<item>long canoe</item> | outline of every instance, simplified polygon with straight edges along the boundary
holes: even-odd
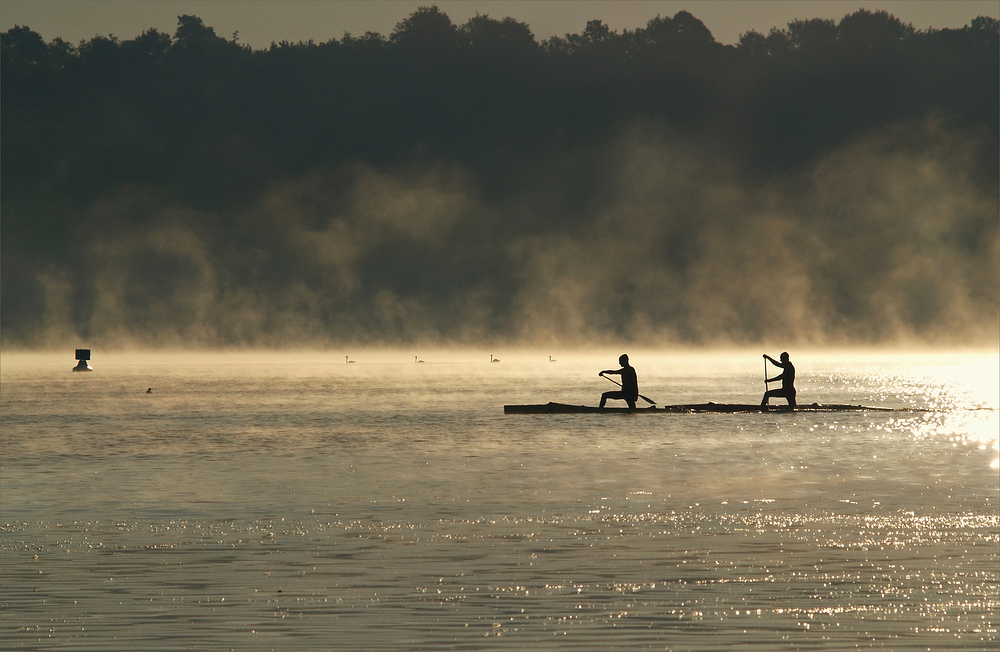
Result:
[[[589,413],[612,414],[620,413],[637,414],[700,413],[760,413],[765,411],[759,404],[732,404],[708,402],[709,403],[640,407],[633,409],[626,407],[604,407],[574,405],[550,402],[546,404],[504,405],[504,414],[574,414]],[[879,411],[883,412],[902,411],[915,411],[910,408],[892,408],[837,404],[812,404],[799,404],[794,407],[783,404],[770,406],[766,411],[770,412],[830,412],[853,411]]]

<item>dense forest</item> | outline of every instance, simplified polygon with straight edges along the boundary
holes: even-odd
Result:
[[[722,46],[690,12],[650,19],[646,28],[617,32],[595,19],[581,32],[539,42],[523,22],[478,15],[461,26],[433,6],[402,19],[391,34],[344,35],[322,43],[276,43],[260,51],[219,35],[196,16],[181,16],[173,36],[152,29],[131,40],[100,36],[75,45],[56,39],[48,43],[25,25],[0,34],[0,210],[0,336],[6,346],[264,346],[431,343],[777,343],[849,344],[895,342],[994,343],[1000,326],[998,22],[980,16],[961,29],[916,30],[887,13],[861,10],[837,20],[802,20]]]

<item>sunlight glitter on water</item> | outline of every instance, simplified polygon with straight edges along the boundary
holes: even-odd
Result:
[[[973,393],[976,363],[951,356],[796,356],[802,393],[813,401],[932,407],[932,411],[740,415],[505,417],[503,403],[555,400],[592,404],[606,387],[595,371],[611,366],[607,357],[497,352],[500,364],[479,353],[422,354],[418,365],[408,352],[358,352],[351,366],[337,353],[94,356],[94,374],[71,375],[63,358],[12,361],[5,353],[2,374],[2,603],[4,648],[166,649],[327,647],[332,639],[351,649],[575,649],[599,647],[714,649],[984,648],[997,638],[998,538],[995,411]],[[759,353],[680,356],[635,353],[642,391],[663,401],[758,400],[762,385]]]

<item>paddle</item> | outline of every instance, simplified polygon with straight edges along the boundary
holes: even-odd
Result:
[[[640,394],[637,397],[641,398],[648,403],[652,405],[656,405],[656,402]],[[607,376],[600,374],[602,378],[603,377],[613,383],[623,388],[623,386],[618,382]]]

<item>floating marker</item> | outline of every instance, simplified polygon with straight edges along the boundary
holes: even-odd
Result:
[[[76,349],[75,357],[78,362],[77,366],[73,368],[73,372],[90,371],[94,371],[88,363],[91,357],[91,353],[90,349]]]

